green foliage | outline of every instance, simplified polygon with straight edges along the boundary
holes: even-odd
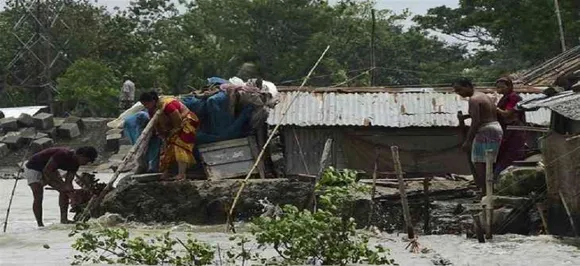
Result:
[[[545,192],[546,188],[545,171],[539,171],[536,169],[519,169],[521,170],[511,171],[501,175],[496,186],[497,192],[498,195],[527,197],[533,194],[541,194]]]
[[[430,9],[426,15],[413,18],[424,29],[429,29],[452,35],[459,39],[476,44],[482,47],[493,48],[479,51],[475,58],[476,71],[487,74],[488,78],[493,78],[498,73],[511,73],[541,62],[558,54],[562,51],[560,43],[558,23],[555,14],[554,1],[543,1],[499,0],[487,1],[480,0],[476,1],[459,1],[459,7],[453,8],[442,6]],[[574,0],[559,0],[566,41],[568,48],[579,44],[578,39],[580,32],[580,13],[576,12],[580,9],[580,1]]]
[[[386,257],[388,251],[378,244],[375,249],[369,248],[369,237],[362,232],[357,231],[355,219],[344,217],[340,211],[348,201],[353,199],[353,191],[367,191],[356,184],[356,172],[347,170],[342,172],[329,168],[324,174],[315,190],[320,194],[321,207],[316,211],[300,210],[295,206],[287,205],[282,208],[284,214],[280,217],[261,217],[253,220],[251,231],[260,247],[273,247],[283,260],[281,264],[302,264],[310,260],[320,261],[325,265],[343,265],[360,263],[373,264],[394,264],[393,260]]]
[[[103,63],[88,59],[79,59],[58,79],[58,86],[59,92],[58,99],[67,102],[73,102],[77,108],[81,103],[85,105],[98,115],[103,116],[109,116],[114,114],[118,105],[117,99],[120,89],[120,84],[114,75],[112,70]]]
[[[206,265],[212,263],[214,256],[214,251],[209,245],[199,242],[188,235],[188,239],[184,242],[178,238],[171,237],[169,232],[156,236],[145,235],[146,238],[138,237],[131,237],[128,231],[123,228],[107,228],[95,231],[89,230],[88,224],[77,224],[75,229],[69,236],[73,236],[80,235],[71,246],[81,254],[74,254],[73,265],[78,265],[86,263],[92,263],[99,264],[103,263],[112,264],[118,264],[157,265],[163,264],[178,265]]]

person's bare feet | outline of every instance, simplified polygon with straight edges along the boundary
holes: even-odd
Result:
[[[40,227],[44,227],[44,224],[41,222],[37,222],[37,226]]]
[[[186,179],[185,175],[183,174],[178,174],[175,178],[176,181],[181,181]]]
[[[66,219],[68,220],[61,220],[60,223],[63,224],[73,224],[76,222],[71,220],[70,220]]]
[[[166,181],[171,179],[170,176],[170,174],[168,173],[163,173],[160,178],[162,181]]]

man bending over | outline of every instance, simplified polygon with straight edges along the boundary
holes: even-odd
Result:
[[[97,150],[93,147],[87,146],[74,150],[64,147],[56,147],[43,150],[33,155],[25,165],[23,174],[32,190],[34,199],[33,204],[33,212],[39,227],[43,227],[42,210],[44,188],[47,184],[59,192],[60,220],[63,224],[72,223],[68,219],[69,198],[72,197],[74,192],[72,182],[80,166],[93,162],[97,157]],[[58,170],[67,171],[63,179]]]

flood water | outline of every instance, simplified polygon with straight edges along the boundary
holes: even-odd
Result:
[[[414,254],[404,249],[407,244],[403,239],[403,234],[399,235],[382,233],[373,238],[373,242],[380,243],[391,249],[391,257],[401,265],[483,265],[487,266],[546,265],[552,266],[567,265],[580,265],[580,250],[576,246],[563,243],[574,243],[574,239],[559,240],[550,236],[528,236],[510,235],[494,236],[494,240],[481,245],[474,239],[467,239],[463,236],[446,235],[428,236],[419,236],[419,242],[422,248],[427,248],[429,252]],[[45,191],[44,208],[44,216],[45,228],[38,229],[31,210],[32,194],[25,181],[19,180],[10,215],[7,234],[0,233],[0,265],[69,265],[74,252],[70,246],[74,240],[67,236],[72,227],[58,224],[59,215],[57,199],[59,195],[54,191]],[[232,246],[228,239],[231,235],[223,232],[224,226],[201,227],[193,226],[160,227],[130,224],[130,232],[135,234],[148,233],[158,233],[169,230],[178,235],[184,235],[190,231],[197,239],[215,246],[219,245],[221,250],[226,250]],[[0,180],[0,218],[3,223],[14,180]],[[101,175],[97,176],[105,181],[110,175]],[[266,249],[266,256],[274,255],[273,251]],[[49,249],[44,248],[45,243],[49,245]]]

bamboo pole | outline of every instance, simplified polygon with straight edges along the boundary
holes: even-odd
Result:
[[[423,181],[424,202],[424,234],[429,234],[431,233],[430,228],[430,197],[429,192],[430,182],[431,178],[425,178]]]
[[[561,191],[559,191],[559,195],[566,212],[568,216],[570,223],[572,229],[575,237],[578,237],[578,232],[575,225],[573,216],[571,214],[570,210],[566,201]]]
[[[492,150],[486,150],[486,200],[484,203],[486,222],[485,228],[486,234],[486,239],[492,239],[492,233],[493,211],[493,175],[494,177],[493,168],[493,159],[494,161]]]
[[[101,201],[108,192],[112,189],[113,185],[119,176],[122,170],[126,166],[128,162],[137,157],[146,150],[147,145],[150,138],[152,134],[154,125],[158,119],[161,111],[159,109],[155,114],[150,120],[145,128],[137,140],[123,160],[115,172],[105,188],[103,189],[99,195],[93,196],[87,205],[80,217],[80,221],[86,221],[90,216],[92,209],[99,205]]]
[[[314,182],[311,195],[311,201],[313,204],[313,212],[317,212],[317,204],[315,192],[316,190],[316,186],[319,181],[324,173],[324,172],[329,165],[330,164],[329,159],[333,141],[330,137],[329,139],[326,140],[320,161],[320,165],[318,173],[314,181]]]
[[[373,178],[372,183],[371,197],[371,201],[370,210],[368,218],[368,226],[372,225],[371,224],[373,214],[374,216],[375,209],[375,205],[374,200],[376,193],[377,177],[379,158],[380,154],[380,150],[378,146],[376,147],[375,148],[375,156],[373,173],[372,178]]]
[[[23,156],[21,161],[17,164],[19,169],[18,170],[16,178],[12,189],[11,194],[9,201],[8,206],[6,213],[5,220],[3,226],[3,233],[6,233],[8,221],[11,209],[11,207],[19,179],[21,174],[24,170],[24,161],[26,158],[29,152],[32,145],[32,142],[30,142]]]
[[[549,235],[547,220],[545,216],[545,208],[544,204],[540,203],[537,203],[536,206],[542,222],[542,224],[544,228],[544,234]]]
[[[414,239],[415,237],[414,229],[412,225],[411,217],[406,192],[405,184],[403,180],[402,168],[401,165],[398,148],[397,146],[392,146],[391,149],[393,160],[395,170],[397,173],[399,185],[399,191],[401,199],[401,202],[403,210],[403,214],[409,239]]]
[[[248,172],[245,178],[242,180],[241,185],[237,192],[231,205],[227,217],[226,225],[235,233],[235,228],[233,222],[233,214],[238,201],[240,196],[248,181],[251,175],[257,166],[264,154],[266,149],[271,141],[273,137],[278,130],[281,125],[279,122],[274,128],[270,134],[256,160],[256,161],[252,167]],[[324,57],[327,52],[330,48],[328,45],[309,72],[298,89],[298,90],[302,89]],[[286,107],[281,116],[281,120],[285,117],[288,111],[296,99],[297,95],[292,98],[292,99]]]

